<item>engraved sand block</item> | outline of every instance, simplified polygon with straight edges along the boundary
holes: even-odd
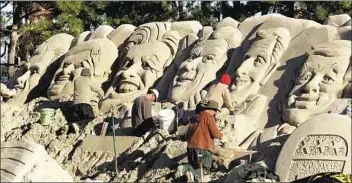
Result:
[[[297,128],[290,136],[284,145],[276,162],[276,174],[280,176],[280,181],[287,182],[307,177],[318,173],[327,172],[342,172],[351,174],[351,119],[346,116],[337,114],[323,114],[314,117],[308,120]]]

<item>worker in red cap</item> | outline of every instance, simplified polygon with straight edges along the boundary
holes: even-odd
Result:
[[[231,115],[234,115],[234,109],[229,89],[229,85],[231,84],[231,79],[230,75],[226,73],[221,76],[220,82],[216,83],[218,84],[213,85],[209,88],[208,92],[205,98],[209,101],[212,100],[217,101],[221,109],[224,103],[230,112]]]

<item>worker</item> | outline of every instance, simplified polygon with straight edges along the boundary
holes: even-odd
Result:
[[[221,77],[220,82],[219,82],[215,84],[210,87],[208,92],[205,98],[207,99],[205,100],[213,100],[218,102],[220,108],[222,107],[224,103],[230,112],[231,116],[235,114],[230,93],[229,88],[228,88],[231,83],[231,78],[229,74],[223,74]]]
[[[97,104],[104,94],[103,90],[98,86],[97,86],[95,80],[94,82],[94,78],[91,78],[91,73],[90,69],[86,68],[84,68],[81,72],[81,76],[77,78],[74,82],[74,94],[73,107],[74,117],[78,120],[87,120],[95,118],[95,113],[92,104],[96,107],[98,107],[94,105]]]
[[[219,110],[219,106],[217,102],[213,100],[209,100],[206,104],[202,104],[199,118],[192,118],[191,122],[188,129],[187,135],[188,139],[187,154],[189,165],[190,163],[189,169],[186,173],[187,178],[189,182],[193,182],[195,177],[199,178],[200,176],[198,172],[200,166],[199,163],[198,155],[202,155],[203,159],[203,165],[205,169],[205,172],[210,170],[212,163],[212,155],[211,151],[214,147],[214,138],[221,139],[223,134],[219,130],[216,125],[215,116],[216,112]]]
[[[16,89],[8,89],[6,85],[2,83],[0,83],[0,99],[1,103],[3,101],[3,97],[6,98],[10,98],[16,95],[17,93]]]
[[[157,126],[157,118],[152,116],[152,102],[156,102],[159,95],[159,92],[155,89],[150,89],[145,96],[141,96],[135,99],[133,103],[132,110],[132,127],[136,136],[141,136],[151,129]]]

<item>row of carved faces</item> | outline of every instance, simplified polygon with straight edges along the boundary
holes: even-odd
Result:
[[[213,33],[208,39],[199,41],[191,50],[187,59],[182,62],[170,87],[171,99],[175,101],[184,101],[188,100],[212,81],[216,80],[216,74],[229,59],[229,49],[238,47],[242,39],[241,33],[235,28],[226,27],[226,34],[221,28]],[[325,104],[332,99],[339,97],[344,86],[344,78],[349,64],[350,50],[345,49],[338,51],[333,55],[322,54],[328,50],[314,52],[309,56],[306,62],[302,67],[288,101],[288,108],[309,109]],[[245,99],[250,94],[256,93],[277,68],[281,56],[289,44],[290,38],[288,31],[282,28],[276,28],[259,31],[253,44],[245,54],[240,65],[236,70],[234,80],[230,87],[232,94],[236,98],[241,98],[238,102]],[[131,93],[147,89],[153,85],[163,74],[170,62],[174,59],[176,47],[171,45],[167,38],[140,44],[135,44],[118,60],[123,63],[121,68],[115,77],[112,87],[114,93]],[[118,55],[113,55],[105,59],[106,65],[99,64],[101,55],[107,53],[95,53],[82,51],[65,58],[55,77],[52,85],[49,90],[49,95],[59,95],[63,92],[72,93],[72,86],[65,90],[65,86],[79,76],[82,68],[86,67],[92,70],[102,70],[99,75],[92,74],[96,77],[101,77],[110,73],[109,69]],[[334,46],[346,48],[350,41],[340,41],[340,43],[333,43]],[[32,67],[28,68],[34,75],[37,67],[34,63]],[[177,46],[179,39],[174,37],[173,41]]]

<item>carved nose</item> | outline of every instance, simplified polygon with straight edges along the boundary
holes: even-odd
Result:
[[[67,66],[67,67],[63,69],[63,74],[65,75],[69,75],[70,74],[72,69],[71,70],[71,65]]]
[[[130,68],[126,70],[122,73],[123,80],[124,79],[132,78],[136,77],[136,73],[135,72],[131,72],[131,68]]]
[[[186,72],[187,71],[190,71],[195,69],[194,64],[192,62],[188,62],[185,67]]]
[[[249,72],[252,67],[254,59],[255,58],[250,57],[252,58],[249,58],[243,61],[243,62],[239,68],[237,70],[237,72],[236,72],[238,76],[245,76],[249,75]]]
[[[248,72],[240,71],[242,72],[238,72],[238,76],[247,76],[248,74]]]
[[[319,79],[321,77],[317,76],[315,76],[306,84],[305,89],[305,91],[308,93],[316,93],[320,92]]]
[[[241,77],[243,76],[247,76],[248,74],[248,69],[245,69],[245,68],[241,66],[241,67],[237,69],[237,75]]]

